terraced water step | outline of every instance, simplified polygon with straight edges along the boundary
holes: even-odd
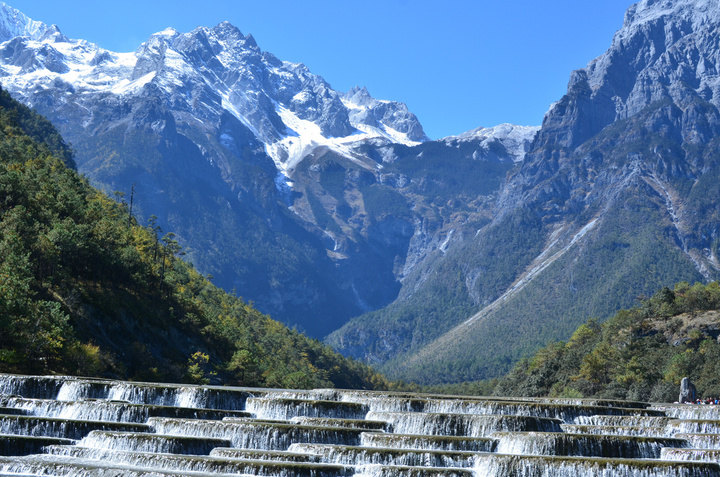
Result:
[[[276,396],[299,399],[315,399],[360,402],[367,403],[386,400],[402,403],[409,403],[413,406],[423,406],[423,402],[438,400],[449,403],[457,401],[470,401],[474,402],[483,401],[510,403],[532,403],[574,406],[593,406],[605,408],[646,409],[649,405],[644,402],[604,399],[523,397],[501,397],[455,396],[436,394],[388,391],[347,390],[327,389],[315,389],[313,390],[283,390]],[[425,409],[421,407],[416,411],[420,412]]]
[[[249,449],[241,449],[217,447],[210,452],[211,456],[243,459],[273,461],[298,462],[320,462],[320,456],[314,454],[300,453],[288,451],[276,451]]]
[[[67,419],[82,419],[87,420],[144,423],[150,417],[170,417],[192,419],[221,419],[225,417],[252,417],[251,413],[244,411],[194,408],[140,404],[135,404],[119,401],[111,401],[95,399],[88,399],[80,401],[60,401],[48,399],[31,399],[16,397],[0,397],[0,405],[6,406],[0,409],[8,409],[15,412],[7,413]]]
[[[455,451],[494,452],[498,442],[495,438],[477,437],[455,436],[434,436],[426,435],[370,433],[365,432],[361,434],[361,445],[367,447],[397,448],[404,449],[421,449]]]
[[[248,421],[244,422],[225,421],[189,420],[166,418],[150,418],[147,423],[159,433],[170,435],[185,436],[191,436],[201,438],[222,438],[229,439],[232,447],[250,449],[281,450],[287,450],[292,443],[299,442],[322,443],[335,443],[349,445],[358,445],[360,440],[361,429],[297,425],[290,423],[273,423]]]
[[[372,464],[358,466],[355,477],[477,477],[473,470],[460,468],[448,468],[444,467],[438,468],[429,467],[399,466],[384,466]]]
[[[613,477],[720,476],[717,460],[720,449],[720,408],[713,406],[661,405],[621,401],[542,398],[492,398],[388,392],[333,390],[288,390],[154,384],[65,377],[31,377],[0,375],[0,417],[0,426],[14,435],[0,438],[18,454],[39,453],[0,458],[0,475],[114,476],[216,475],[353,476],[571,477],[596,476]]]
[[[20,456],[41,453],[46,446],[59,445],[69,445],[74,443],[74,440],[62,438],[15,435],[0,435],[0,456]]]
[[[146,432],[152,431],[147,424],[102,421],[80,420],[19,415],[0,415],[0,434],[8,434],[32,436],[57,437],[79,440],[94,430],[104,430]]]
[[[637,477],[720,477],[720,466],[714,463],[700,462],[676,462],[655,460],[608,458],[540,456],[489,454],[478,455],[477,465],[474,470],[478,476],[489,477],[506,477],[510,476],[537,477],[613,477],[621,476]]]
[[[650,437],[670,437],[669,431],[664,427],[623,426],[602,426],[590,425],[562,424],[563,431],[567,433],[603,435],[614,436],[627,436]]]
[[[240,423],[251,422],[271,424],[283,424],[283,425],[287,424],[292,421],[285,420],[269,419],[260,419],[252,417],[249,418],[245,417],[223,417],[222,421],[230,423]]]
[[[320,417],[309,417],[301,416],[290,419],[291,422],[304,425],[330,427],[340,427],[360,429],[372,431],[391,432],[393,427],[388,423],[383,421],[378,421],[359,419],[344,419]]]
[[[687,441],[680,439],[668,438],[608,435],[579,434],[536,432],[499,432],[494,434],[498,441],[496,452],[501,454],[560,456],[573,456],[654,459],[659,459],[662,447],[683,447],[687,446]]]
[[[75,401],[90,398],[138,404],[192,408],[235,410],[244,409],[246,398],[263,394],[263,390],[214,386],[199,386],[181,385],[92,380],[84,381],[75,380],[69,382],[59,390],[58,399]]]
[[[367,414],[368,419],[383,421],[391,423],[395,432],[405,434],[437,435],[479,437],[489,437],[493,433],[499,431],[530,431],[561,432],[561,420],[552,418],[514,415],[483,415],[461,414],[406,412],[376,412],[372,411]]]
[[[291,451],[321,455],[322,461],[342,464],[355,465],[365,465],[369,464],[432,467],[452,467],[469,468],[474,465],[477,453],[465,451],[454,451],[419,449],[405,449],[357,446],[345,446],[329,444],[313,444],[297,443],[290,446]]]
[[[185,455],[87,448],[76,446],[56,446],[48,449],[51,454],[84,461],[102,461],[107,463],[127,465],[133,467],[170,471],[263,475],[285,475],[303,477],[318,477],[354,475],[354,470],[351,466],[296,460],[265,459],[268,453],[246,452],[230,456],[213,453],[209,455]],[[285,453],[282,457],[287,457],[290,453]]]
[[[634,414],[632,415],[603,415],[581,416],[575,419],[573,424],[582,425],[617,427],[623,427],[627,426],[634,427],[643,427],[662,428],[666,427],[671,420],[671,418],[664,416],[653,416]]]
[[[674,436],[677,438],[686,440],[689,444],[687,447],[691,447],[707,449],[720,449],[720,434],[687,433],[679,433]]]
[[[55,399],[60,389],[66,382],[75,379],[67,376],[34,376],[12,375],[4,374],[0,376],[0,395],[11,396],[21,396],[30,398],[49,399]]]
[[[372,412],[410,412],[483,415],[514,415],[553,418],[568,423],[576,422],[579,418],[599,415],[622,416],[647,416],[664,417],[663,411],[655,410],[591,405],[587,404],[571,405],[560,403],[496,400],[485,400],[455,399],[451,400],[435,399],[425,400],[406,400],[395,402],[384,400],[367,402]]]
[[[663,405],[653,405],[650,409],[661,412],[668,417],[672,418],[690,420],[696,419],[709,420],[717,419],[720,414],[720,406],[716,405],[704,405],[682,404],[665,404]]]
[[[361,403],[326,400],[313,400],[295,399],[274,397],[270,395],[263,397],[251,397],[247,399],[246,406],[247,411],[253,413],[257,418],[264,419],[289,420],[291,418],[299,416],[336,418],[343,419],[363,419],[369,410],[369,406]]]
[[[144,452],[159,453],[187,454],[208,455],[213,448],[229,446],[231,440],[223,438],[197,437],[181,435],[167,435],[142,432],[93,431],[78,442],[78,446],[101,449]]]
[[[588,398],[552,398],[516,397],[506,399],[500,398],[493,398],[500,400],[537,402],[555,404],[560,404],[574,406],[595,406],[609,408],[640,409],[645,409],[649,408],[649,404],[645,402],[621,400]]]
[[[720,463],[720,450],[689,448],[674,448],[668,447],[662,449],[660,459],[671,461],[702,461]]]
[[[671,420],[666,427],[669,432],[676,433],[713,434],[720,434],[720,420],[690,419],[678,419],[676,420]]]
[[[208,409],[240,410],[245,408],[245,400],[249,397],[263,396],[267,391],[262,389],[215,386],[205,386],[132,382],[63,376],[27,376],[2,374],[0,378],[0,395],[40,399],[51,399],[63,401],[78,401],[88,399],[97,399],[138,404]]]
[[[34,455],[22,457],[0,457],[0,475],[21,476],[25,477],[39,475],[59,477],[187,477],[236,477],[250,474],[203,472],[196,472],[177,470],[167,470],[139,467],[91,460],[75,459],[71,457],[48,455]],[[292,477],[293,473],[287,473],[282,477]],[[264,475],[257,473],[253,475]]]

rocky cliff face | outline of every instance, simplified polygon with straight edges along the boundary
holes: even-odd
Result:
[[[719,278],[718,245],[720,218],[716,204],[720,180],[718,88],[720,5],[706,0],[666,1],[641,1],[628,11],[623,28],[616,34],[608,52],[571,75],[567,94],[550,109],[522,164],[512,172],[493,206],[494,218],[472,237],[448,252],[443,263],[460,276],[444,275],[441,281],[427,279],[402,306],[404,291],[389,316],[402,316],[429,296],[454,297],[456,311],[474,307],[476,314],[440,317],[441,322],[455,321],[456,327],[431,342],[410,342],[415,351],[389,362],[384,369],[406,378],[437,382],[497,375],[512,361],[544,341],[563,338],[589,316],[607,316],[620,306],[629,306],[638,294],[649,294],[666,284],[682,280],[706,280]],[[503,250],[496,240],[513,242],[513,247]],[[423,315],[428,307],[413,310],[412,316]],[[383,361],[394,355],[387,349]]]

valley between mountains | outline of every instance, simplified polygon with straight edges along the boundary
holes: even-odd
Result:
[[[227,22],[182,33],[170,28],[152,35],[133,52],[117,53],[80,39],[68,39],[57,26],[33,21],[7,4],[0,4],[0,85],[15,98],[49,119],[71,146],[76,167],[95,186],[129,204],[137,220],[173,232],[187,259],[219,286],[252,302],[260,311],[332,346],[342,354],[370,363],[391,378],[436,385],[497,377],[549,342],[567,338],[591,316],[603,320],[676,282],[710,282],[720,278],[720,6],[709,0],[642,0],[631,7],[605,53],[571,74],[566,94],[550,106],[540,127],[501,124],[435,140],[428,139],[418,118],[402,103],[374,98],[364,87],[341,93],[302,64],[286,62],[261,49],[254,38]]]

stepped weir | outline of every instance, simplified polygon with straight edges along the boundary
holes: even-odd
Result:
[[[341,390],[289,390],[140,383],[72,377],[0,375],[0,476],[241,476],[474,477],[582,477],[589,476],[624,477],[720,477],[720,406],[676,404],[652,405],[648,403],[605,400],[522,398],[477,398],[406,393]]]

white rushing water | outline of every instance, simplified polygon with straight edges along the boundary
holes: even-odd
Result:
[[[0,475],[109,476],[212,476],[235,475],[328,477],[332,476],[413,477],[585,477],[720,477],[720,411],[714,406],[651,405],[643,403],[596,400],[525,398],[492,399],[435,396],[409,393],[336,390],[266,390],[209,386],[170,385],[75,378],[0,375],[0,457]]]

